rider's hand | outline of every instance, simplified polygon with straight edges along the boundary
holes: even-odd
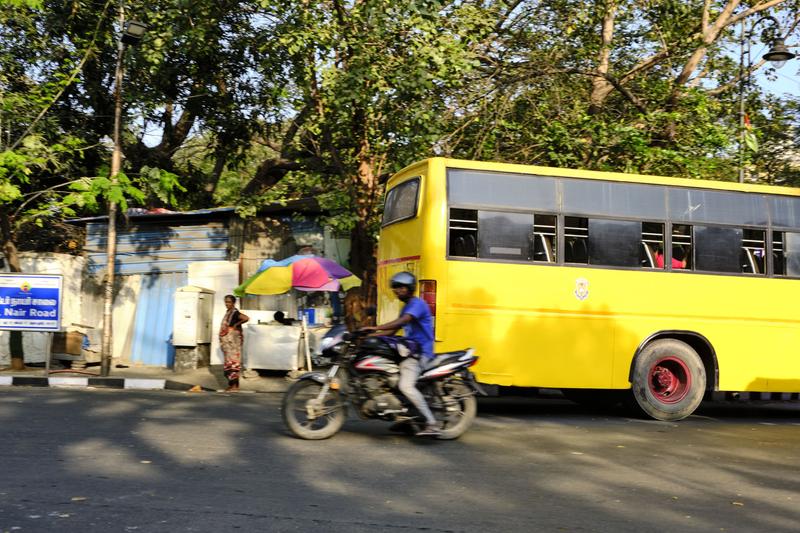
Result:
[[[357,331],[362,332],[373,332],[378,330],[378,328],[374,326],[366,326],[362,327]]]

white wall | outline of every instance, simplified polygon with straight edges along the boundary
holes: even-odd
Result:
[[[238,262],[222,261],[189,262],[188,284],[214,290],[212,324],[211,364],[222,364],[224,360],[220,347],[218,337],[219,326],[225,314],[224,295],[232,294],[234,289],[239,285],[239,267]]]

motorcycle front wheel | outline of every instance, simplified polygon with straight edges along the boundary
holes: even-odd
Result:
[[[459,381],[450,381],[444,385],[447,394],[446,398],[439,398],[437,403],[441,404],[444,412],[438,413],[441,425],[441,435],[437,437],[442,440],[451,440],[459,438],[472,424],[477,414],[477,402],[473,392],[467,385]]]
[[[292,385],[287,391],[283,399],[282,410],[282,415],[284,422],[291,433],[297,437],[308,440],[319,440],[331,437],[341,429],[346,417],[345,405],[341,394],[336,390],[329,389],[323,398],[319,400],[319,395],[322,389],[322,385],[312,380],[301,380]]]

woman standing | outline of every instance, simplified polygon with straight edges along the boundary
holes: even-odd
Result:
[[[224,300],[227,311],[222,321],[219,334],[220,342],[224,357],[224,373],[228,381],[227,392],[234,392],[239,390],[239,381],[242,359],[241,352],[243,341],[242,324],[248,321],[249,317],[240,312],[235,306],[237,298],[233,295],[226,295]]]

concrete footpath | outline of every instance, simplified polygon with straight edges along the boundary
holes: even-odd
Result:
[[[112,367],[108,377],[100,377],[100,366],[96,365],[79,371],[68,369],[51,369],[49,375],[45,375],[45,369],[40,367],[27,367],[22,371],[14,371],[7,368],[0,368],[0,387],[12,386],[131,389],[146,390],[171,390],[219,392],[227,387],[221,364],[178,373],[166,367]],[[285,391],[302,371],[298,372],[245,370],[240,380],[240,392],[248,393],[257,392],[280,393]]]

